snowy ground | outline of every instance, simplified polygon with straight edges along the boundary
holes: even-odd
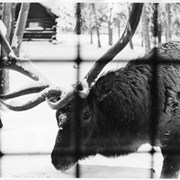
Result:
[[[46,103],[43,103],[36,108],[23,112],[14,112],[6,110],[2,112],[4,128],[1,131],[1,148],[4,153],[11,154],[4,156],[1,160],[1,177],[13,177],[24,178],[28,177],[35,178],[59,178],[74,177],[75,168],[72,168],[66,172],[62,173],[56,170],[51,163],[50,154],[54,145],[57,130],[57,126],[55,118],[55,112],[48,107]],[[148,178],[150,174],[151,162],[152,159],[150,155],[146,153],[136,153],[125,157],[111,158],[106,158],[99,155],[82,161],[80,161],[82,177],[102,177],[117,177],[126,178],[131,177],[140,178]],[[52,44],[46,41],[39,41],[23,42],[21,53],[30,59],[42,60],[66,60],[70,59],[73,60],[76,56],[76,37],[68,35],[60,37],[61,42],[55,45]],[[73,63],[61,63],[52,61],[54,63],[36,63],[40,70],[56,82],[64,86],[71,84],[76,82],[76,70]],[[89,59],[97,59],[109,48],[108,45],[104,45],[101,49],[96,47],[96,45],[90,45],[88,42],[89,37],[85,36],[81,39],[82,48],[81,49],[81,56],[84,60]],[[15,72],[10,72],[10,90],[14,90],[31,81]],[[135,58],[142,55],[143,51],[140,47],[136,47],[132,52],[128,45],[116,59],[128,59]],[[162,166],[162,156],[158,151],[154,157],[154,164],[153,168],[156,172],[156,177],[158,177]],[[93,63],[83,63],[80,70],[82,78],[87,73],[92,64]],[[111,63],[106,69],[118,68],[124,65],[124,63],[117,62],[115,63]],[[149,145],[146,145],[141,148],[142,152],[149,149]],[[103,37],[102,44],[105,44],[107,37]]]

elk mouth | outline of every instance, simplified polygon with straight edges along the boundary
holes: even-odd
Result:
[[[61,171],[64,172],[66,171],[75,165],[75,163],[69,164],[68,165],[65,163],[63,164],[57,164],[55,165],[53,164],[56,169]]]
[[[53,156],[52,154],[52,163],[56,169],[61,171],[64,172],[72,167],[76,164],[76,162],[73,157],[67,157]]]

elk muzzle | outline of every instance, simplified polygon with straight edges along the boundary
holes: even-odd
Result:
[[[69,132],[70,126],[69,128],[69,123],[60,124],[62,125],[58,132],[55,143],[53,150],[51,154],[51,159],[52,163],[57,170],[65,171],[74,165],[77,161],[77,159],[75,153],[75,149],[71,143],[72,143],[72,138],[71,140],[72,135],[70,131]]]
[[[61,153],[57,152],[59,151],[53,150],[52,155],[51,153],[51,157],[52,163],[57,170],[59,170],[63,171],[63,172],[67,170],[76,164],[75,156],[74,158],[72,154],[72,156]]]

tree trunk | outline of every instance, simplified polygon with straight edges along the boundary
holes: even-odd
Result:
[[[141,47],[145,46],[144,45],[143,36],[143,32],[141,32]]]
[[[133,45],[132,38],[129,43],[131,49],[133,49]],[[128,6],[129,16],[131,12],[131,6]]]
[[[171,5],[172,4],[168,3],[166,5],[167,18],[166,25],[166,41],[170,41],[172,37],[171,35],[172,31],[172,28],[171,23],[172,25],[171,18]]]
[[[111,26],[112,26],[110,21],[109,23],[108,21],[108,34],[109,40],[108,38],[109,42],[108,40],[109,44],[108,42],[109,45],[113,45],[113,30]]]
[[[25,28],[28,15],[30,4],[31,3],[22,3],[21,6],[18,17],[15,30],[12,42],[12,47],[16,55],[19,56],[19,52],[22,41]]]
[[[101,46],[100,36],[99,25],[97,16],[95,4],[93,2],[92,4],[92,8],[95,16],[96,30],[98,43],[98,47],[102,47]]]
[[[13,3],[5,3],[4,2],[3,7],[2,19],[7,30],[6,33],[6,37],[10,44],[11,38],[10,36],[13,30],[12,27],[12,9]],[[4,70],[2,71],[0,71],[1,73],[0,78],[1,76],[1,85],[0,83],[1,88],[0,93],[4,93],[8,91],[9,87],[9,75],[8,71]],[[4,57],[5,55],[4,51],[1,48],[1,57]]]
[[[10,35],[12,30],[11,26],[12,20],[12,3],[3,3],[2,12],[2,22],[3,20],[2,26],[1,28],[3,28],[4,25],[7,28],[6,29],[6,35],[5,35],[8,41],[10,42]],[[9,72],[5,70],[0,70],[0,94],[6,93],[8,91],[9,87]],[[2,49],[2,47],[0,47],[1,57],[2,58],[6,55]],[[1,119],[1,114],[0,116],[0,127],[1,129],[3,125]],[[3,22],[5,24],[3,25]]]
[[[90,43],[93,44],[93,29],[90,24],[90,31],[89,29],[90,35]]]
[[[147,16],[146,7],[144,4],[142,15],[142,28],[143,36],[144,42],[143,40],[145,47],[145,52],[148,52],[150,49],[150,43],[149,28],[149,18]]]
[[[112,45],[113,45],[113,16],[112,18],[113,4],[109,9],[108,25],[108,32],[109,42],[108,40],[109,43],[107,44]]]
[[[121,34],[120,27],[120,19],[118,17],[117,21],[117,25],[118,33],[118,38],[120,38],[120,32]]]
[[[11,12],[12,21],[11,22],[11,26],[10,39],[10,44],[12,44],[12,40],[14,35],[15,21],[15,13],[16,7],[16,3],[12,3]]]
[[[158,29],[158,44],[161,44],[162,40],[162,28],[161,24],[157,25],[159,26]]]
[[[9,43],[10,41],[11,28],[12,18],[12,3],[4,3],[3,10],[2,21],[3,19],[4,24],[6,27],[7,28],[6,37]]]
[[[132,38],[129,43],[131,49],[133,49],[133,45]]]

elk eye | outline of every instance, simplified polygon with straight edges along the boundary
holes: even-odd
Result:
[[[90,113],[88,112],[86,112],[83,116],[83,117],[86,121],[90,116]]]

